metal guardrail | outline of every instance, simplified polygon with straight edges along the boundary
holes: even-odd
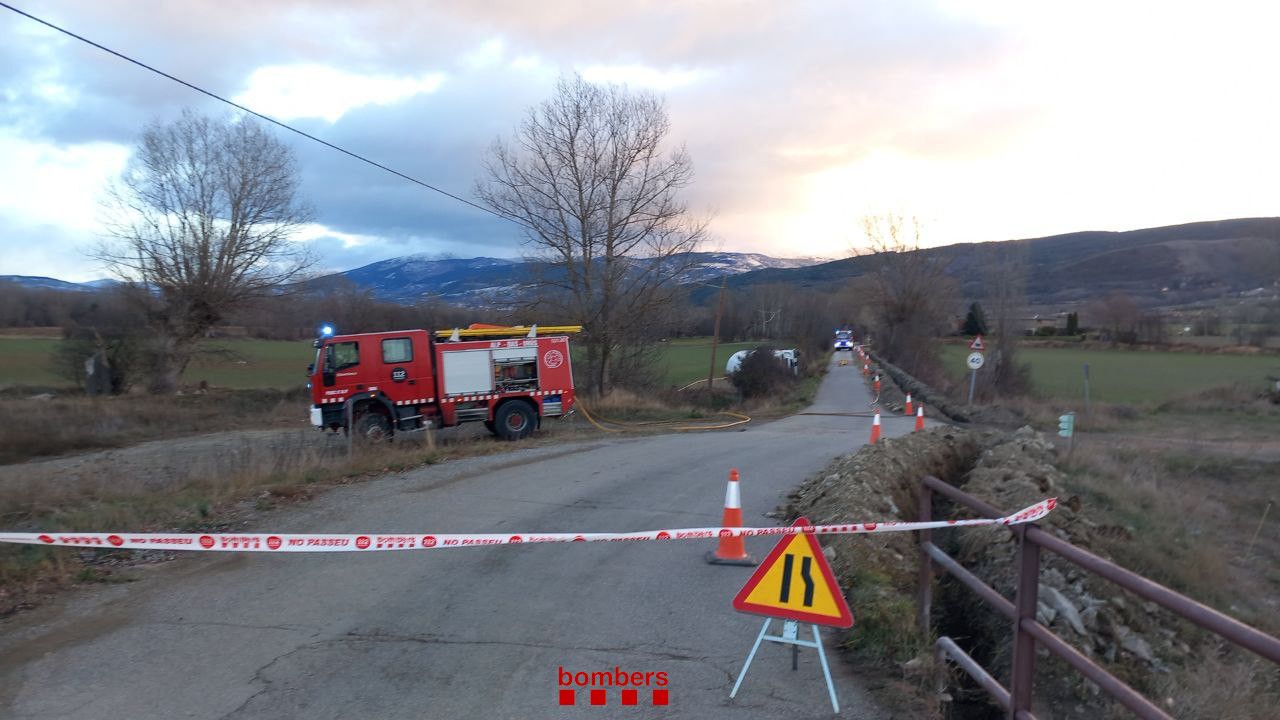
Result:
[[[926,633],[931,627],[932,582],[935,565],[952,576],[1013,622],[1014,649],[1008,690],[949,637],[940,637],[934,646],[939,659],[950,659],[991,695],[1013,720],[1036,720],[1031,711],[1036,643],[1070,665],[1143,720],[1174,720],[1156,704],[1084,655],[1036,620],[1041,548],[1054,552],[1084,570],[1108,580],[1237,645],[1280,665],[1280,640],[1050,534],[1033,524],[1009,527],[1018,541],[1018,581],[1014,602],[1009,601],[931,542],[931,531],[918,531],[921,553],[919,570],[918,623]],[[920,521],[932,521],[933,493],[938,493],[989,518],[1004,517],[1004,512],[930,475],[922,480],[918,497]]]

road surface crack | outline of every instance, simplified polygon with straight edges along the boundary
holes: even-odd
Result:
[[[175,621],[150,621],[138,624],[156,626],[191,627],[216,627],[252,630],[278,630],[292,632],[306,632],[317,633],[319,628],[299,625],[261,625],[214,621],[185,620],[181,618]]]
[[[320,642],[334,644],[345,642],[402,642],[435,645],[506,646],[545,649],[640,655],[667,660],[703,662],[711,660],[710,656],[700,655],[676,651],[654,650],[626,647],[601,647],[501,640],[471,640],[453,639],[430,634],[420,634],[408,635],[385,633],[363,633],[349,632],[344,636]]]

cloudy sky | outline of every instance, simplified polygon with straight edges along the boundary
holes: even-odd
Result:
[[[561,73],[660,91],[669,105],[673,141],[685,143],[698,169],[690,204],[712,216],[715,248],[787,256],[841,256],[860,241],[860,216],[892,212],[923,218],[926,244],[1009,239],[1088,229],[1123,229],[1232,217],[1280,215],[1280,95],[1277,91],[1279,4],[1254,2],[1027,2],[1020,0],[809,2],[495,0],[447,2],[233,0],[168,2],[142,0],[5,0],[11,4],[302,129],[468,198],[482,157],[493,138],[510,133],[526,108],[547,96]],[[218,103],[0,8],[0,274],[48,275],[77,281],[105,276],[82,252],[100,234],[102,187],[121,171],[144,124],[193,108],[206,113],[227,113]],[[327,268],[342,269],[408,253],[517,256],[521,239],[518,228],[296,137],[280,134],[297,152],[305,196],[317,209],[316,222],[298,241],[312,243]]]

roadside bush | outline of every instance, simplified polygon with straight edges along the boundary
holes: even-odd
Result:
[[[774,348],[770,346],[760,346],[744,358],[738,370],[730,376],[731,382],[743,397],[748,399],[780,394],[796,382],[797,376],[785,362],[774,355]]]
[[[66,335],[54,352],[54,365],[59,375],[85,390],[87,381],[86,366],[96,354],[101,353],[102,367],[107,373],[106,389],[113,395],[126,393],[144,371],[147,355],[143,340],[131,334],[121,334],[104,337],[96,331],[88,328],[74,328],[66,331]]]

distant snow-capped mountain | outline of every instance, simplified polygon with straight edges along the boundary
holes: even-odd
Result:
[[[377,299],[407,304],[433,298],[460,305],[495,305],[517,300],[534,285],[541,264],[522,260],[482,257],[463,259],[450,258],[442,259],[420,254],[393,258],[309,280],[304,285],[309,291],[323,294],[348,289],[371,292]],[[810,266],[824,261],[811,258],[776,258],[758,253],[698,252],[666,260],[683,268],[678,277],[681,283],[712,283],[722,277],[769,269],[790,269]],[[85,283],[74,283],[46,277],[0,275],[0,282],[12,282],[27,287],[82,292],[93,292],[116,284],[115,280],[98,280]]]
[[[707,252],[697,252],[688,254],[687,259],[692,264],[681,276],[682,282],[705,282],[725,276],[730,276],[765,269],[787,269],[805,267],[823,262],[819,259],[807,258],[777,258],[755,253]],[[680,261],[685,262],[683,256]]]
[[[319,278],[308,283],[313,289],[322,292],[345,286],[371,291],[374,296],[387,301],[411,303],[427,298],[437,298],[456,304],[493,304],[516,298],[534,284],[538,264],[521,260],[483,257],[464,259],[436,259],[423,255],[411,255],[377,262],[365,266]],[[680,282],[708,282],[719,278],[764,269],[785,269],[809,266],[822,260],[803,258],[776,258],[756,253],[697,252],[670,261],[688,265],[680,275]]]
[[[308,282],[313,290],[324,292],[346,287],[370,291],[379,299],[402,303],[412,303],[423,299],[436,297],[452,302],[464,302],[472,296],[497,288],[510,286],[519,287],[531,281],[531,275],[524,261],[484,257],[465,259],[433,259],[424,255],[411,255],[376,262],[365,266],[325,276]]]
[[[94,292],[116,282],[111,280],[97,280],[84,283],[76,283],[43,276],[0,275],[0,283],[6,282],[16,284],[27,288],[40,289],[47,289],[76,292]]]

